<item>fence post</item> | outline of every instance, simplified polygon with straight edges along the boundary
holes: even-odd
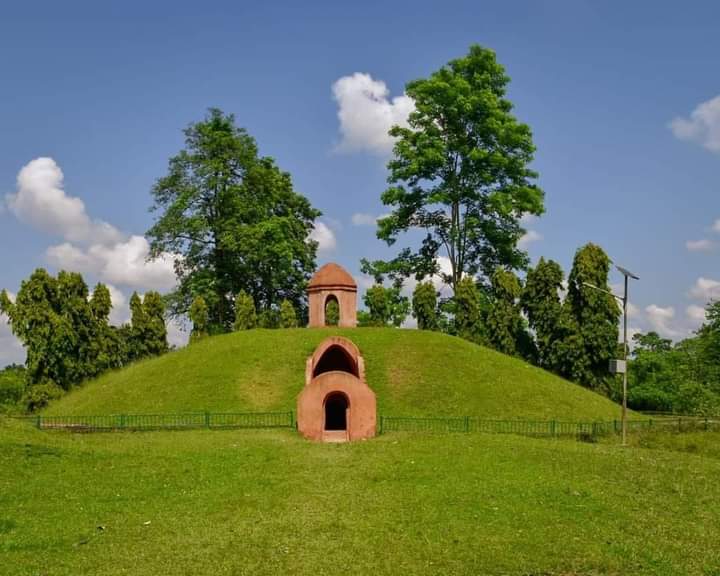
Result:
[[[294,421],[294,413],[292,410],[289,412],[290,420],[290,428],[293,428],[295,424]]]
[[[41,429],[41,417],[39,414],[36,419],[36,427],[37,429]]]
[[[551,422],[551,435],[553,438],[556,437],[556,421],[553,419]]]
[[[380,424],[379,435],[381,435],[383,434],[384,424],[384,416],[381,415],[380,418]]]
[[[465,416],[464,421],[464,430],[466,433],[469,432],[469,416]]]
[[[678,417],[678,432],[681,432],[682,430],[681,426],[682,422],[682,418],[680,417]]]
[[[205,426],[206,428],[210,428],[210,414],[207,410],[204,414],[205,418]]]

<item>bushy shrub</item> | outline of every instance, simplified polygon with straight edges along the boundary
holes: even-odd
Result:
[[[23,402],[28,412],[33,412],[41,409],[45,407],[53,400],[60,398],[63,394],[63,390],[52,382],[45,382],[47,383],[36,384],[28,388],[23,398]]]

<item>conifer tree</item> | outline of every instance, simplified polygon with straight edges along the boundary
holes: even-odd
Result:
[[[519,299],[521,292],[521,283],[515,274],[507,270],[497,269],[491,279],[492,302],[488,310],[485,322],[488,343],[498,351],[511,355],[521,355],[529,359],[533,356],[533,348],[522,317]]]
[[[604,251],[597,245],[589,243],[576,251],[568,282],[568,293],[564,304],[567,309],[567,316],[563,319],[567,324],[568,338],[575,342],[575,346],[568,342],[563,345],[565,371],[570,371],[573,379],[590,388],[607,392],[610,386],[609,360],[616,356],[618,337],[618,326],[620,311],[615,298],[591,287],[587,284],[609,291],[608,279],[610,264],[610,260]],[[579,346],[579,351],[572,349]],[[576,335],[571,334],[576,329]]]
[[[294,307],[289,300],[286,299],[282,301],[280,308],[280,324],[282,328],[295,328],[298,326],[298,322],[296,312]]]
[[[208,308],[203,296],[197,296],[190,307],[189,316],[193,326],[190,338],[190,343],[196,342],[208,336]]]
[[[558,352],[558,346],[565,336],[562,331],[563,315],[563,307],[560,295],[562,289],[563,275],[561,267],[552,260],[545,260],[542,256],[536,266],[528,271],[521,299],[521,305],[527,316],[530,328],[534,331],[538,357],[538,364],[545,369],[560,372],[560,367]]]
[[[257,316],[254,302],[251,296],[242,290],[237,295],[235,301],[235,315],[234,330],[237,331],[251,329],[255,328],[257,325]]]
[[[465,276],[458,282],[453,299],[454,325],[454,330],[457,335],[465,339],[478,343],[483,343],[486,341],[483,320],[483,310],[484,308],[481,296],[473,278],[469,276]]]
[[[422,330],[439,330],[439,322],[437,304],[437,292],[432,282],[422,282],[417,284],[413,292],[412,305],[413,315],[416,319],[418,328]]]

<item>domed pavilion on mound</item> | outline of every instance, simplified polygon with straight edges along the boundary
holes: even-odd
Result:
[[[338,327],[355,327],[357,323],[357,286],[353,278],[344,268],[334,263],[328,263],[318,269],[308,284],[309,316],[309,327],[322,327],[326,325],[326,310],[329,303],[334,301],[338,304],[339,314]]]
[[[355,344],[346,337],[333,336],[323,340],[306,362],[305,386],[297,399],[297,429],[307,438],[318,441],[337,442],[357,440],[373,437],[376,431],[376,396],[366,383],[364,360]],[[339,310],[338,327],[355,327],[357,322],[357,286],[351,275],[340,266],[334,263],[323,265],[315,274],[308,285],[309,313],[309,327],[322,327],[326,325],[326,310],[329,302],[336,302]]]

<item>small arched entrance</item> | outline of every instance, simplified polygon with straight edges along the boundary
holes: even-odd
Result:
[[[324,411],[325,415],[324,424],[324,431],[346,432],[348,428],[349,400],[347,396],[341,392],[331,392],[326,398],[324,404]]]
[[[338,326],[340,323],[340,309],[338,299],[334,294],[329,294],[325,301],[324,313],[325,321],[325,326]]]

